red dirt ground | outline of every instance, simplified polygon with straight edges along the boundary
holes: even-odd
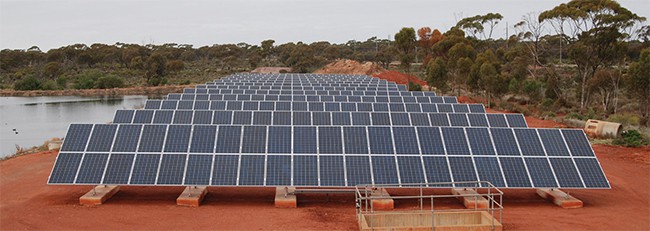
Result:
[[[408,84],[409,81],[419,85],[424,86],[428,84],[424,81],[412,75],[405,74],[397,71],[386,71],[381,73],[373,75],[373,77],[379,78],[387,80],[398,83],[399,84]]]

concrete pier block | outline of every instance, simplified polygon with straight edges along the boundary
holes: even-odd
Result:
[[[540,188],[535,191],[539,196],[554,203],[555,204],[563,208],[579,208],[583,207],[583,202],[580,200],[558,189],[554,188]]]
[[[373,199],[371,200],[374,210],[390,210],[394,209],[394,200],[389,198],[384,198],[386,199]],[[390,195],[385,188],[379,188],[377,189],[372,191],[371,193],[371,197],[389,197]]]
[[[464,188],[452,188],[452,190],[451,191],[453,195],[458,195],[459,197],[458,198],[463,204],[466,208],[482,208],[480,209],[488,208],[488,200],[482,196],[474,196],[478,193],[472,189]]]
[[[177,205],[184,206],[196,207],[200,206],[200,205],[208,191],[206,186],[189,186],[184,189],[184,190],[180,196],[176,199]]]
[[[119,186],[101,185],[97,186],[81,197],[79,199],[79,203],[82,205],[99,205],[103,203],[114,195],[120,190]]]
[[[295,191],[295,187],[276,187],[275,203],[275,207],[280,208],[297,208],[297,198],[295,194],[293,194]]]

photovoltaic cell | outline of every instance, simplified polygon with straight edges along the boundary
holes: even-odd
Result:
[[[497,187],[506,187],[505,183],[503,179],[503,175],[500,168],[499,163],[496,158],[488,157],[474,157],[474,160],[476,167],[477,172],[481,181],[487,181],[491,183]],[[482,185],[483,187],[487,187],[487,185]]]
[[[425,182],[424,178],[424,174],[420,157],[416,156],[397,156],[399,170],[401,182],[402,184],[409,183],[420,183]]]
[[[395,184],[399,183],[397,175],[397,170],[395,158],[394,156],[372,156],[372,167],[374,179],[374,184]]]
[[[597,160],[598,159],[592,158],[576,158],[574,160],[577,167],[581,175],[583,180],[586,187],[605,188],[611,188],[603,172],[600,167],[600,165]]]
[[[517,138],[519,145],[521,151],[524,156],[545,156],[544,150],[535,130],[523,129],[513,129],[514,132]]]
[[[183,183],[183,179],[187,156],[186,154],[164,154],[162,157],[162,161],[160,167],[157,183],[158,184],[179,185]]]
[[[174,113],[174,111],[168,110],[166,111],[160,110],[155,112],[153,120],[153,123],[158,124],[170,124],[172,121]]]
[[[449,127],[442,127],[442,133],[444,137],[444,141],[447,153],[447,154],[452,155],[468,155],[470,154],[467,141],[465,135],[463,128]]]
[[[268,148],[267,153],[291,153],[292,143],[292,134],[291,127],[272,126],[268,128]]]
[[[237,181],[239,161],[239,155],[215,155],[213,165],[212,181],[212,185],[227,185],[231,186],[233,185],[237,185]]]
[[[266,140],[267,132],[265,126],[244,126],[244,132],[242,140],[243,144],[246,144],[241,146],[241,153],[266,153]]]
[[[558,186],[555,180],[553,172],[548,161],[548,159],[544,158],[525,158],[526,165],[529,172],[534,187],[542,187],[557,188]]]
[[[192,125],[170,125],[168,128],[167,136],[165,144],[164,152],[186,152],[189,147],[190,135],[192,129]]]
[[[588,141],[585,137],[584,131],[580,130],[561,130],[562,134],[571,152],[572,156],[595,156]]]
[[[61,149],[62,152],[67,151],[84,151],[90,134],[93,127],[93,125],[87,124],[72,124],[69,128],[62,146]]]
[[[418,136],[421,149],[423,155],[445,155],[445,150],[443,145],[439,128],[435,127],[417,127]]]
[[[539,135],[548,156],[569,156],[569,153],[563,140],[561,134],[559,130],[545,129],[537,129]]]
[[[216,144],[215,153],[239,153],[240,149],[241,133],[241,126],[220,126],[218,129],[218,138]]]
[[[111,154],[109,160],[106,170],[104,175],[103,184],[116,184],[114,185],[128,184],[130,173],[135,155],[133,154]]]
[[[241,164],[239,176],[239,185],[249,186],[262,185],[264,184],[264,175],[265,157],[262,155],[241,155]],[[287,183],[286,179],[279,177],[286,177],[286,173],[281,175],[282,172],[278,172],[273,170],[280,170],[276,164],[278,164],[275,158],[269,158],[272,156],[269,156],[268,165],[269,170],[267,174],[268,180],[267,178],[268,185],[290,185],[288,184],[273,184],[276,182]],[[286,170],[288,168],[284,168],[284,172],[289,172],[289,180],[290,178],[290,170]],[[272,157],[278,157],[277,155]],[[290,165],[287,167],[290,169]]]
[[[113,124],[99,124],[94,126],[91,137],[86,150],[90,152],[106,152],[110,151],[117,128],[117,125]]]
[[[140,142],[138,150],[140,152],[161,152],[165,138],[167,126],[163,125],[144,125],[141,138],[140,137]]]
[[[582,188],[583,186],[580,175],[576,169],[576,167],[573,163],[572,159],[566,158],[549,158],[552,167],[556,175],[560,187],[569,188]]]
[[[342,145],[341,129],[338,127],[319,127],[318,131],[319,147],[319,153],[324,154],[343,154]]]
[[[345,173],[344,167],[343,156],[319,156],[320,180],[320,186],[340,186],[345,185],[345,177],[344,173]]]
[[[500,161],[504,170],[504,176],[506,179],[508,187],[532,187],[530,179],[528,175],[522,158],[502,157]]]
[[[347,186],[355,186],[361,184],[368,184],[372,183],[369,158],[368,156],[345,156],[345,161],[347,177]]]
[[[136,110],[135,115],[133,121],[133,123],[151,123],[153,119],[154,111],[152,110]]]
[[[494,147],[490,138],[490,136],[487,128],[466,128],[466,132],[473,155],[495,155]]]
[[[294,133],[293,131],[294,136],[293,149],[294,153],[298,154],[302,154],[317,153],[316,147],[317,147],[316,131],[316,127],[294,127]]]
[[[131,177],[130,184],[142,185],[151,184],[155,184],[161,155],[159,154],[138,154],[136,157],[135,163]]]
[[[312,155],[308,156],[296,155],[293,161],[294,181],[294,185],[299,185],[318,186],[318,161],[317,156]]]
[[[114,117],[113,122],[116,123],[131,123],[133,119],[135,112],[134,110],[117,110]]]
[[[491,132],[495,147],[498,155],[514,155],[518,156],[520,155],[517,144],[515,138],[511,129],[495,128],[490,128],[490,132]]]
[[[69,184],[74,183],[77,171],[82,158],[83,154],[79,153],[69,153],[61,152],[57,157],[56,163],[52,171],[49,179],[49,183],[56,184]]]
[[[418,143],[413,141],[417,140],[417,138],[414,127],[393,127],[393,137],[396,145],[395,146],[396,153],[401,154],[420,154]]]
[[[390,127],[368,127],[368,134],[371,154],[393,154],[394,152],[393,147],[392,136]]]
[[[475,169],[471,157],[449,157],[449,163],[453,177],[453,181],[456,182],[477,181]],[[454,184],[458,187],[470,187],[477,186],[467,183],[460,184]]]

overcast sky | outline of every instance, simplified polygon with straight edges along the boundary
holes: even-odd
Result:
[[[501,37],[505,36],[505,22],[511,26],[527,13],[544,11],[567,1],[551,0],[538,1],[520,0],[405,0],[400,1],[374,0],[227,0],[223,1],[121,0],[0,0],[0,48],[25,49],[35,45],[45,51],[49,49],[77,43],[91,44],[96,43],[113,44],[117,42],[145,44],[151,43],[158,44],[168,43],[191,44],[198,47],[206,45],[243,42],[257,44],[266,39],[274,39],[276,44],[301,41],[308,43],[316,41],[329,41],[333,43],[343,43],[350,40],[363,40],[375,36],[382,38],[392,37],[401,27],[412,27],[416,29],[425,26],[446,31],[460,18],[491,12],[500,12],[504,18],[494,36]],[[620,0],[621,5],[638,14],[650,19],[650,5],[648,0]]]

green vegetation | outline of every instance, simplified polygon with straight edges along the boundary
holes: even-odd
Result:
[[[616,145],[620,145],[630,147],[638,147],[643,145],[647,145],[647,141],[645,139],[642,134],[641,134],[636,130],[629,130],[622,133],[621,137],[615,139],[612,143]]]
[[[650,126],[650,27],[643,18],[612,0],[572,0],[542,12],[523,15],[519,22],[509,28],[514,33],[505,38],[499,38],[496,26],[502,24],[503,16],[495,11],[458,20],[458,24],[444,30],[423,27],[419,29],[404,27],[393,36],[394,41],[373,37],[363,41],[351,40],[345,43],[337,44],[321,41],[308,44],[303,42],[278,44],[272,39],[262,41],[257,45],[243,43],[233,44],[218,44],[196,48],[186,44],[143,45],[118,43],[112,45],[100,44],[75,44],[43,52],[36,46],[23,50],[0,50],[0,87],[19,90],[52,89],[82,89],[200,83],[233,73],[251,70],[259,66],[291,66],[294,72],[311,72],[339,58],[377,62],[389,69],[392,62],[399,61],[399,68],[426,81],[434,92],[451,95],[466,95],[498,109],[528,113],[543,117],[556,116],[579,119],[606,119],[631,125]],[[410,84],[409,88],[415,90],[416,85]]]

